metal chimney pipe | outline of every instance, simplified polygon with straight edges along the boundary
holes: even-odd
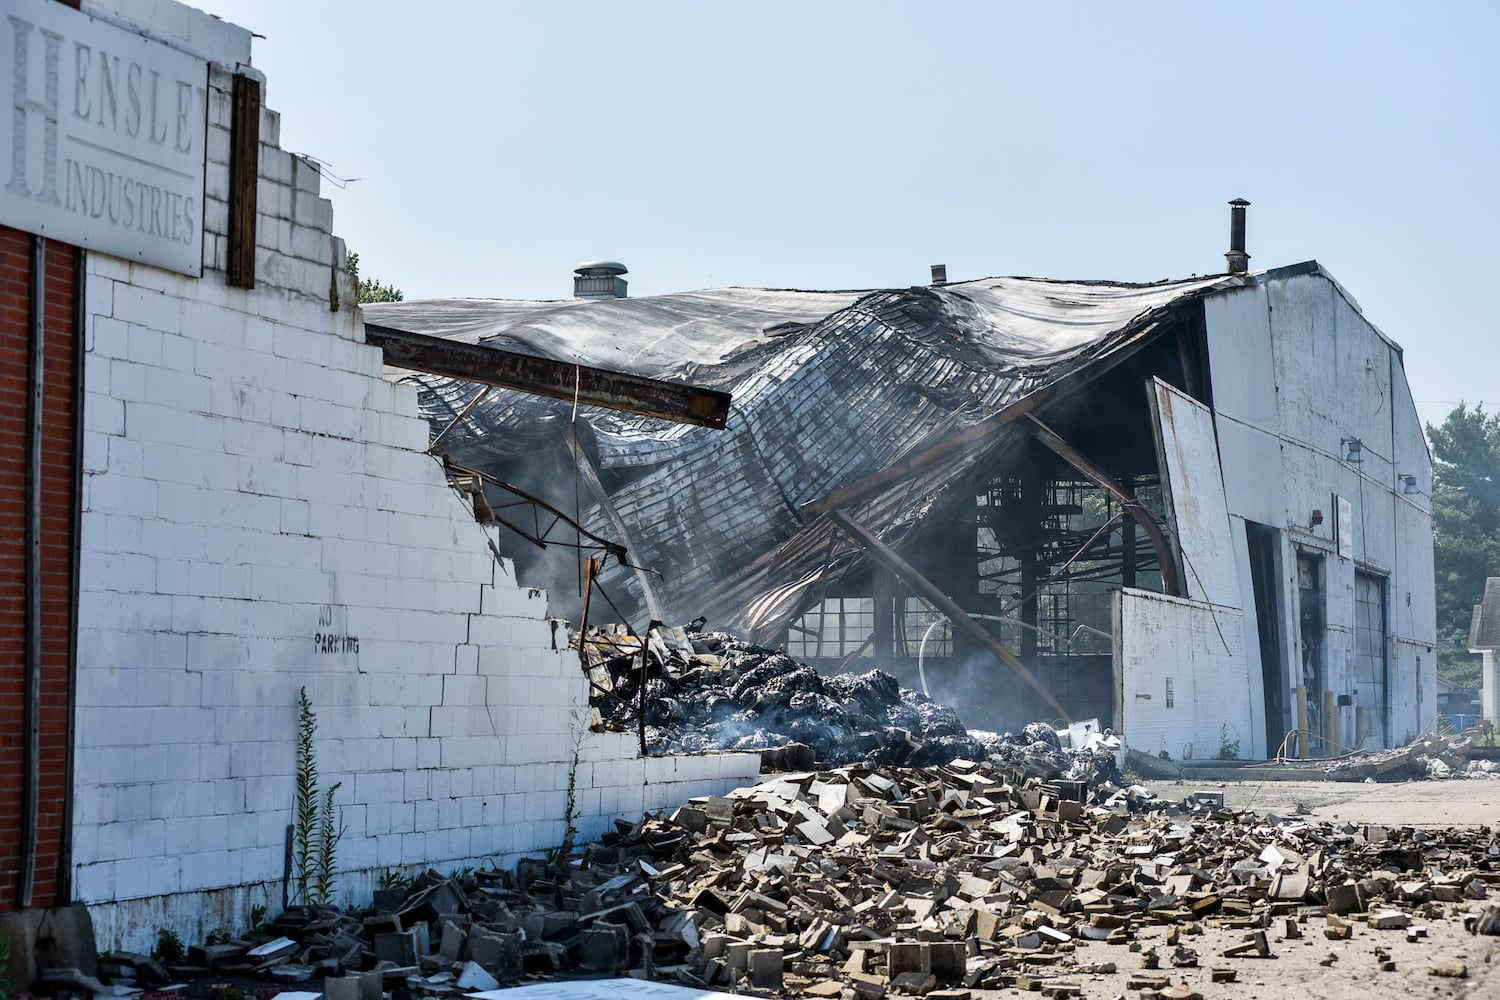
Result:
[[[943,285],[947,283],[946,264],[934,264],[930,266],[931,276],[930,284],[934,285]]]
[[[1250,256],[1245,250],[1246,236],[1246,209],[1251,203],[1241,198],[1236,198],[1228,203],[1231,207],[1231,223],[1230,248],[1225,254],[1227,262],[1227,274],[1247,274]]]

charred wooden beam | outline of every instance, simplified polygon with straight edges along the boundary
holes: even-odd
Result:
[[[1023,420],[1017,421],[1019,426],[1074,467],[1079,472],[1116,498],[1130,515],[1147,533],[1155,550],[1161,574],[1164,592],[1173,596],[1183,596],[1174,553],[1165,535],[1153,516],[1109,474],[1082,454],[1033,415],[1028,413]]]
[[[859,543],[872,558],[947,617],[955,627],[1006,665],[1061,718],[1071,723],[1072,719],[1059,702],[1014,653],[950,598],[865,527],[838,510],[829,511],[829,518]]]
[[[382,348],[387,365],[453,378],[664,419],[720,429],[726,425],[731,398],[729,393],[602,369],[480,345],[468,344],[366,323],[366,342]]]

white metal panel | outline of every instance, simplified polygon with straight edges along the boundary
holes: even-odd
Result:
[[[1282,446],[1271,423],[1269,430],[1247,424],[1216,411],[1215,422],[1227,510],[1231,515],[1273,526],[1281,526],[1286,501],[1283,495]]]
[[[1329,291],[1330,313],[1334,326],[1338,358],[1335,376],[1338,390],[1330,402],[1337,421],[1361,440],[1366,455],[1361,470],[1386,485],[1394,481],[1390,472],[1393,401],[1390,381],[1389,344],[1333,286],[1325,283]]]
[[[1258,285],[1209,297],[1204,302],[1213,403],[1217,414],[1273,431],[1277,422],[1277,387],[1271,339],[1270,313],[1265,285]]]
[[[0,132],[0,214],[9,226],[91,249],[194,276],[201,275],[207,108],[207,64],[205,60],[47,0],[4,0],[0,44],[8,68],[0,76],[0,106],[11,112]]]
[[[1238,741],[1241,756],[1249,756],[1261,726],[1253,709],[1252,693],[1261,680],[1252,674],[1245,650],[1245,619],[1239,611],[1132,589],[1121,589],[1116,598],[1119,716],[1127,744],[1146,753],[1166,752],[1174,759],[1217,757],[1223,741]]]
[[[1224,606],[1243,607],[1233,554],[1234,548],[1228,517],[1211,412],[1206,407],[1161,380],[1154,380],[1152,397],[1164,489],[1169,499],[1169,515],[1181,558],[1186,589],[1191,597]]]
[[[1326,400],[1334,393],[1331,384],[1336,367],[1331,320],[1324,316],[1308,283],[1294,280],[1268,283],[1267,292],[1272,328],[1275,376],[1278,393],[1278,425],[1282,434],[1331,453],[1338,447],[1339,435],[1336,423],[1328,412]]]

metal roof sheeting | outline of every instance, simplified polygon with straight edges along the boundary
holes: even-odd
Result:
[[[717,626],[772,631],[821,576],[833,530],[800,507],[994,414],[1007,405],[1105,356],[1178,305],[1219,288],[1239,287],[1251,277],[1214,277],[1144,284],[1000,278],[863,293],[724,289],[609,301],[524,302],[460,299],[364,306],[371,323],[731,391],[734,397],[727,430],[719,431],[597,409],[582,413],[598,466],[612,486],[610,500],[629,529],[633,562],[662,571],[667,613],[676,621],[706,614]],[[570,404],[510,391],[495,391],[445,438],[444,449],[467,464],[516,459],[541,446],[556,447],[567,432]],[[1000,440],[993,438],[873,492],[845,509],[854,519],[883,531],[913,522]],[[472,385],[429,375],[408,375],[434,428],[448,425],[478,390]],[[614,570],[602,582],[640,603],[639,584],[631,573]],[[582,515],[589,529],[613,535],[597,507]]]

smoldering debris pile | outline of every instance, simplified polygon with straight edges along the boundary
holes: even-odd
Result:
[[[825,675],[779,651],[768,649],[720,632],[687,632],[680,628],[653,628],[645,645],[646,689],[641,699],[642,641],[615,627],[592,630],[585,640],[596,725],[634,731],[644,705],[647,751],[653,754],[724,750],[759,750],[801,743],[810,748],[817,765],[922,766],[997,756],[1008,763],[1029,765],[1033,773],[1097,783],[1121,779],[1112,753],[1101,746],[1064,750],[1054,729],[1035,723],[1016,735],[968,731],[954,710],[898,683],[894,677],[878,669],[859,674]]]

